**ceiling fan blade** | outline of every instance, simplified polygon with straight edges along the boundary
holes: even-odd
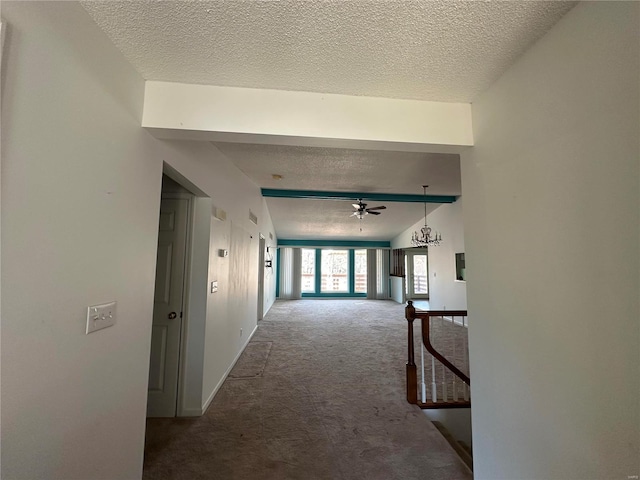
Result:
[[[376,206],[378,207],[373,207],[366,209],[370,211],[371,210],[383,210],[387,208],[386,206]]]
[[[369,211],[368,209],[367,213],[373,215],[380,215],[381,213],[382,212],[373,211]]]

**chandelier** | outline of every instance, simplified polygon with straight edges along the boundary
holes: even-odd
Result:
[[[411,242],[414,247],[418,247],[439,246],[442,240],[442,238],[440,234],[436,232],[432,234],[432,229],[427,224],[427,202],[426,189],[429,185],[423,185],[424,205],[424,227],[421,227],[420,234],[416,231],[414,231]]]

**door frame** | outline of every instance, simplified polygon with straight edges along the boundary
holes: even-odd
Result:
[[[190,197],[186,249],[185,254],[185,279],[183,285],[183,318],[181,324],[181,336],[176,404],[176,417],[200,417],[208,405],[202,398],[205,338],[206,323],[209,316],[208,304],[210,300],[210,245],[213,226],[211,213],[214,206],[210,195],[205,192],[170,164],[163,160],[162,165],[162,176],[166,176],[182,187],[183,191],[177,192],[164,191],[166,197],[180,193]],[[159,190],[157,198],[157,208],[154,221],[158,221],[161,203],[162,189]],[[150,366],[148,356],[146,362],[147,372]],[[151,341],[151,327],[149,333],[149,344]]]

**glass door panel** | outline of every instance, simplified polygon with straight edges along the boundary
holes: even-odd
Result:
[[[428,278],[428,260],[427,253],[423,253],[424,249],[417,251],[406,251],[406,273],[407,277],[406,288],[407,297],[410,299],[429,299]]]
[[[428,295],[427,259],[427,254],[413,254],[413,293],[419,295]]]

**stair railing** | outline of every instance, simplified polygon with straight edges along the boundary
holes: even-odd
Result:
[[[407,401],[423,408],[457,408],[470,406],[469,395],[470,378],[433,346],[431,331],[431,320],[436,317],[454,319],[458,317],[466,318],[467,310],[439,310],[419,311],[415,309],[412,301],[408,301],[408,305],[405,309],[405,317],[408,322],[408,360],[406,366]],[[421,350],[421,401],[418,400],[418,390],[417,367],[415,363],[414,330],[413,325],[414,319],[421,319],[421,337],[422,341]],[[424,349],[431,355],[431,401],[427,401],[426,396]],[[438,402],[435,370],[436,366],[435,360],[439,361],[443,369],[443,401]],[[445,368],[454,375],[452,401],[449,401],[449,396],[447,390],[446,373]],[[456,384],[456,377],[463,382],[463,400],[459,402]],[[467,347],[465,342],[463,357],[466,357]],[[455,339],[453,345],[455,357]]]

